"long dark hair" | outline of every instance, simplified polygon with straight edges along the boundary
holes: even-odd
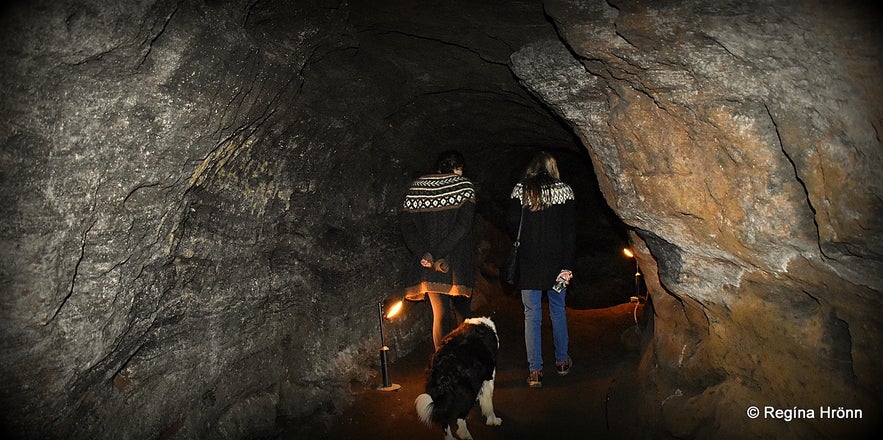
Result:
[[[529,207],[531,211],[539,211],[551,206],[551,198],[548,193],[554,183],[560,180],[560,174],[557,166],[557,162],[551,154],[544,151],[537,154],[532,160],[528,166],[521,180],[522,188],[522,206]]]

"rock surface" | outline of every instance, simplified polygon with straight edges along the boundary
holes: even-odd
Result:
[[[654,388],[643,412],[676,437],[714,437],[739,431],[747,436],[834,437],[869,433],[880,413],[883,382],[879,378],[881,334],[881,211],[881,127],[880,36],[873,11],[851,4],[826,3],[674,1],[655,6],[633,1],[608,2],[552,0],[544,3],[562,38],[530,44],[513,55],[511,63],[521,81],[568,122],[589,149],[604,196],[620,217],[634,229],[656,314],[655,338],[646,367],[648,387]],[[763,416],[752,424],[745,414],[749,406],[814,409],[816,417],[780,424]],[[859,421],[821,420],[820,406],[863,409],[866,417]]]
[[[156,2],[44,2],[13,7],[3,18],[3,89],[12,92],[3,98],[3,422],[5,431],[26,438],[239,437],[272,433],[278,417],[305,417],[326,409],[347,379],[366,375],[375,354],[376,304],[388,291],[400,257],[387,201],[396,196],[395,180],[379,180],[389,161],[367,155],[334,153],[333,147],[353,141],[341,121],[309,108],[315,97],[306,92],[310,69],[323,54],[344,48],[350,41],[326,29],[345,29],[346,11],[290,2],[283,13],[250,3]]]

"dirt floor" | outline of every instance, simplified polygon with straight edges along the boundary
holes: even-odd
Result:
[[[569,375],[560,377],[555,373],[551,339],[551,329],[546,308],[543,322],[545,377],[542,389],[529,389],[526,384],[527,368],[523,334],[523,316],[520,299],[514,292],[494,296],[476,312],[476,316],[492,316],[497,326],[500,342],[494,399],[496,413],[503,421],[502,426],[486,426],[477,405],[468,418],[469,429],[476,440],[511,439],[540,439],[633,438],[646,436],[634,430],[636,425],[631,406],[636,391],[630,385],[634,380],[639,359],[637,340],[641,329],[635,318],[641,323],[642,304],[628,303],[602,309],[579,310],[571,308],[567,310],[570,335],[570,351],[575,365]],[[428,333],[426,344],[416,349],[409,355],[388,365],[391,382],[402,386],[398,391],[382,391],[373,386],[356,384],[351,391],[355,401],[331,432],[321,438],[336,439],[443,439],[443,433],[438,428],[424,425],[417,418],[413,401],[424,391],[427,362],[433,348]],[[376,382],[383,383],[379,372]]]

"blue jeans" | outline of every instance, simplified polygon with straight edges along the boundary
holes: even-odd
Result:
[[[565,307],[566,288],[561,293],[557,293],[552,290],[521,290],[525,319],[525,339],[529,371],[542,371],[543,364],[542,357],[542,297],[543,293],[547,292],[551,320],[556,363],[567,361],[569,340]]]

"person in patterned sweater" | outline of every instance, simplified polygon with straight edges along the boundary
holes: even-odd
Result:
[[[471,317],[471,298],[475,282],[475,248],[472,230],[476,199],[473,183],[463,175],[464,161],[463,155],[456,151],[446,151],[439,156],[436,163],[436,173],[426,174],[413,181],[405,196],[399,216],[400,227],[405,244],[413,256],[413,264],[406,273],[405,298],[412,301],[422,301],[428,296],[433,312],[433,323],[432,336],[436,350],[446,334],[464,320]],[[451,308],[456,322],[450,322]]]
[[[533,388],[541,387],[543,375],[542,343],[541,331],[543,294],[547,294],[551,320],[556,368],[559,375],[566,375],[573,364],[568,352],[569,341],[565,305],[566,286],[570,283],[575,251],[575,229],[576,215],[574,194],[570,186],[561,181],[556,160],[548,153],[540,151],[529,164],[520,182],[513,188],[508,216],[509,227],[515,232],[521,223],[518,263],[519,276],[517,286],[521,291],[525,317],[525,339],[529,370],[528,385]]]

